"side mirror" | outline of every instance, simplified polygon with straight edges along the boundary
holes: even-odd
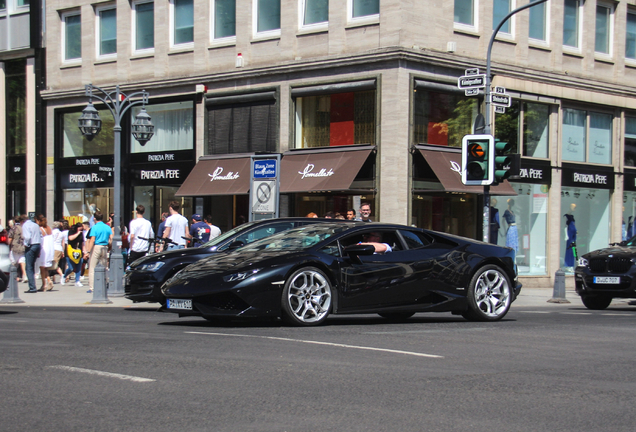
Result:
[[[239,248],[245,245],[246,244],[242,241],[234,241],[228,246],[228,250],[234,250]]]
[[[363,264],[359,257],[362,256],[369,256],[375,254],[375,249],[373,245],[369,245],[355,244],[357,245],[352,245],[345,248],[344,251],[355,264]]]

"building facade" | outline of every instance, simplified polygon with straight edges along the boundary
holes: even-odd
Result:
[[[41,93],[46,105],[46,212],[50,217],[85,218],[95,209],[112,210],[113,126],[108,109],[96,105],[104,122],[100,135],[88,142],[77,130],[77,120],[87,102],[83,86],[89,83],[111,91],[118,83],[124,92],[149,91],[151,103],[146,107],[156,127],[154,138],[142,147],[131,138],[129,117],[123,123],[124,220],[130,219],[137,203],[146,205],[155,224],[172,199],[181,200],[184,214],[209,213],[224,231],[249,217],[249,155],[281,154],[281,216],[358,209],[361,202],[371,203],[373,220],[409,224],[476,238],[482,237],[483,188],[460,184],[461,140],[485,108],[483,92],[469,97],[456,84],[467,68],[485,69],[488,45],[494,26],[510,11],[527,1],[456,0],[452,2],[387,0],[201,0],[84,2],[75,0],[56,0],[46,4],[47,88]],[[492,116],[494,136],[511,143],[522,156],[520,176],[492,189],[491,239],[516,248],[518,267],[526,285],[547,286],[556,269],[572,270],[565,251],[575,231],[579,254],[628,237],[636,211],[636,91],[636,5],[634,1],[550,0],[513,16],[498,34],[492,52],[493,85],[505,88],[512,97],[512,106]],[[565,222],[573,218],[576,230]]]

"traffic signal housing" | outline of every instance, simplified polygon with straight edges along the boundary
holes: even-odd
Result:
[[[489,185],[493,183],[494,179],[494,167],[495,145],[494,139],[492,135],[484,134],[468,135],[463,137],[462,144],[462,183],[466,185]]]
[[[511,155],[507,154],[513,146],[509,143],[503,142],[499,140],[495,140],[494,174],[494,179],[493,184],[498,184],[502,182],[510,176],[510,169],[513,159]]]

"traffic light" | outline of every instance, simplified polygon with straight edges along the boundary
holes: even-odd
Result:
[[[493,184],[497,184],[502,182],[510,176],[510,167],[512,163],[512,157],[506,154],[511,150],[512,146],[510,143],[503,142],[499,140],[495,140],[494,174],[494,179]]]
[[[467,135],[463,137],[462,144],[462,183],[466,185],[489,185],[493,183],[494,179],[494,139],[492,135],[481,134],[479,135]]]

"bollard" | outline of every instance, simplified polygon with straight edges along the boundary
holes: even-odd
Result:
[[[555,272],[553,295],[553,298],[547,301],[553,303],[571,303],[566,299],[565,278],[565,273],[560,269]]]
[[[11,304],[20,303],[24,303],[24,300],[20,299],[18,294],[17,273],[17,269],[15,265],[11,263],[10,269],[9,284],[7,289],[4,293],[4,296],[0,303],[4,304],[7,303]]]
[[[111,304],[112,302],[107,298],[106,291],[106,270],[104,266],[98,263],[94,270],[93,298],[90,303],[93,304]]]

